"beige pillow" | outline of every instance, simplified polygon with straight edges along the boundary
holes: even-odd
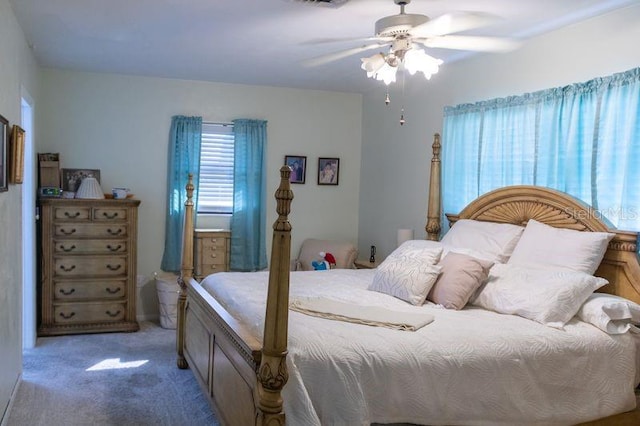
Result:
[[[358,254],[358,250],[352,243],[317,239],[306,239],[302,244],[296,263],[295,269],[305,271],[314,270],[311,262],[320,260],[319,252],[331,253],[334,257],[336,261],[336,269],[353,269]]]
[[[448,309],[460,310],[466,305],[470,298],[480,286],[487,278],[490,269],[495,262],[476,258],[463,254],[453,252],[449,252],[439,263],[442,268],[441,274],[428,295],[427,299]]]

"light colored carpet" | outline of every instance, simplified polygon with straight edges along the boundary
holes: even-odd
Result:
[[[37,425],[57,426],[92,425],[181,425],[219,425],[191,371],[176,368],[175,341],[175,330],[167,330],[151,322],[142,322],[140,332],[130,333],[107,333],[39,338],[36,348],[25,351],[23,379],[8,417],[8,426]]]

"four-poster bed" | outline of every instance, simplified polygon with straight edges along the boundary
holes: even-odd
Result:
[[[288,330],[294,323],[289,324],[289,286],[290,274],[290,240],[291,226],[288,221],[293,194],[290,188],[288,166],[280,169],[281,181],[276,193],[278,218],[273,226],[274,231],[265,307],[266,313],[261,321],[253,322],[242,322],[229,310],[229,305],[245,303],[242,297],[249,299],[255,292],[247,291],[238,295],[225,305],[210,293],[209,289],[193,279],[193,184],[189,182],[186,206],[182,267],[180,282],[182,290],[179,297],[177,338],[178,366],[183,369],[189,366],[205,391],[223,424],[240,424],[273,425],[285,423],[282,393],[290,372],[287,357]],[[457,215],[446,215],[451,223],[465,219],[524,225],[530,218],[556,227],[592,232],[615,232],[596,274],[611,282],[603,290],[640,303],[640,268],[636,254],[637,233],[610,230],[589,207],[562,193],[544,188],[520,186],[501,189],[482,196],[470,204]],[[426,231],[427,239],[437,241],[441,230],[440,145],[439,135],[435,135],[433,146]],[[638,412],[623,415],[635,422]],[[613,420],[603,419],[599,424],[604,424],[608,421],[618,421],[622,418],[618,416]],[[300,336],[293,336],[296,341],[304,339]],[[625,410],[632,408],[627,401]],[[301,374],[296,366],[295,375]]]

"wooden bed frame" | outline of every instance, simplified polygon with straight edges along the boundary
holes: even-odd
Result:
[[[289,181],[290,169],[284,165],[280,170],[281,180],[276,193],[278,219],[274,223],[263,343],[258,341],[243,324],[234,319],[193,277],[193,251],[194,217],[192,194],[194,189],[191,177],[187,186],[188,197],[185,212],[182,268],[179,280],[181,291],[179,296],[177,338],[178,368],[191,367],[220,421],[225,425],[285,425],[281,391],[288,378],[286,361],[288,328],[288,311],[291,228],[288,218],[293,197]],[[640,267],[636,253],[637,233],[611,230],[590,207],[563,193],[546,188],[527,186],[514,186],[493,191],[478,198],[457,215],[446,215],[451,224],[460,219],[471,219],[524,225],[530,218],[557,227],[588,231],[606,231],[616,233],[596,274],[605,278],[611,283],[602,289],[640,303]],[[426,229],[428,240],[438,240],[441,232],[441,207],[440,136],[435,134],[431,163],[429,197]],[[640,424],[640,411],[636,410],[589,424],[609,425]]]

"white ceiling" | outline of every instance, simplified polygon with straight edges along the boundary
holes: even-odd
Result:
[[[361,45],[358,41],[318,44],[309,43],[322,38],[352,38],[373,36],[375,21],[382,17],[399,13],[399,7],[390,0],[351,0],[339,7],[322,6],[305,0],[9,0],[40,65],[66,69],[222,82],[356,92],[364,92],[382,84],[367,78],[365,72],[360,69],[360,57],[369,55],[359,54],[321,66],[306,68],[301,65],[302,61],[324,54]],[[433,18],[448,12],[459,11],[475,11],[491,13],[502,18],[497,24],[463,34],[519,37],[523,40],[639,1],[637,0],[413,0],[406,8],[407,13],[425,14]],[[433,48],[429,53],[444,60],[445,64],[461,58],[460,52]]]

